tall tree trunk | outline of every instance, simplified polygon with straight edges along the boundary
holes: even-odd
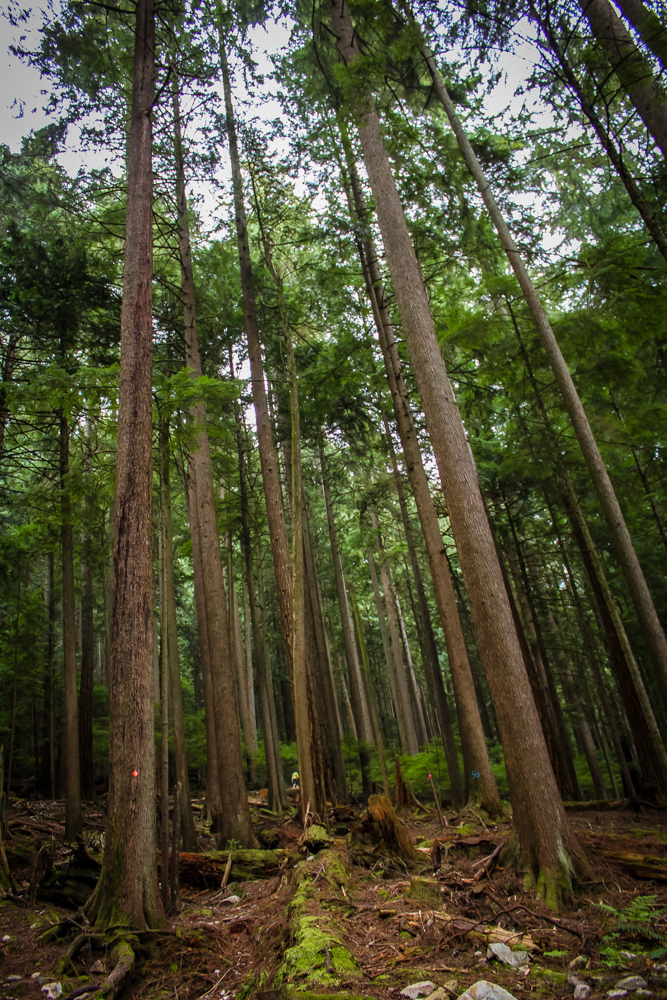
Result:
[[[208,630],[206,611],[200,535],[196,495],[194,485],[194,472],[190,463],[186,479],[187,504],[192,546],[194,602],[198,633],[200,660],[201,664],[207,752],[206,765],[206,803],[208,811],[212,818],[212,833],[221,833],[220,818],[222,809],[220,793],[217,740]]]
[[[61,409],[59,418],[60,426],[61,549],[62,567],[63,680],[65,711],[65,840],[72,842],[82,831],[79,743],[79,727],[77,695],[76,632],[75,609],[74,554],[72,511],[68,480],[69,466],[69,441],[70,433],[67,419]]]
[[[235,413],[239,462],[241,523],[241,545],[245,566],[245,586],[248,596],[248,607],[252,632],[252,649],[258,686],[267,772],[268,798],[269,809],[278,814],[282,814],[283,786],[279,756],[276,756],[274,726],[271,710],[272,683],[270,662],[265,655],[264,645],[258,613],[252,559],[252,550],[250,533],[246,461],[241,419],[237,408]]]
[[[383,413],[383,419],[390,452],[394,477],[413,576],[417,592],[418,628],[423,666],[432,706],[436,709],[441,731],[453,802],[457,806],[467,802],[472,806],[480,805],[482,801],[495,802],[499,800],[495,778],[489,764],[485,745],[484,752],[473,759],[474,766],[464,768],[466,772],[467,795],[462,785],[456,745],[449,707],[442,679],[437,649],[411,523],[409,518],[405,494],[387,419]],[[462,642],[468,672],[472,675],[451,583],[451,575],[445,561],[443,570],[449,580],[455,615],[453,626],[447,630],[460,633],[454,640],[454,648]],[[462,740],[464,763],[468,764],[467,741],[464,737],[465,726],[459,717]],[[429,492],[426,506],[431,505],[438,537],[440,536],[436,512]],[[472,728],[479,740],[474,718]],[[482,777],[482,764],[476,761],[485,762],[486,766]],[[438,563],[443,561],[439,552],[436,557]],[[424,472],[419,454],[419,468]],[[461,713],[465,724],[465,707]]]
[[[360,221],[365,223],[365,246],[358,246],[384,361],[407,471],[424,537],[438,610],[444,633],[457,711],[469,798],[472,804],[480,801],[498,802],[497,786],[491,769],[475,692],[473,677],[460,619],[437,514],[423,465],[393,328],[387,305],[376,251],[371,239],[363,194],[346,132],[343,126],[341,132],[345,148],[354,201],[354,209]],[[434,705],[443,739],[450,739],[451,777],[454,773],[450,712],[439,666],[432,676]],[[454,797],[456,782],[452,780],[452,790]]]
[[[430,50],[424,46],[424,54],[432,74],[436,91],[449,119],[468,169],[476,182],[520,286],[556,380],[590,475],[637,614],[638,619],[667,707],[667,639],[659,619],[619,503],[577,390],[538,293],[530,277],[473,149],[459,121]],[[580,0],[590,14],[604,6],[618,21],[608,0]],[[666,142],[667,149],[667,104],[662,104]],[[619,29],[624,30],[619,20]]]
[[[166,565],[164,557],[164,542],[165,532],[164,515],[160,525],[159,594],[161,615],[160,624],[160,699],[161,711],[160,792],[160,822],[161,864],[160,879],[163,907],[167,910],[169,903],[169,848],[170,842],[169,819],[169,678],[169,626],[165,603],[166,587]]]
[[[79,738],[81,781],[81,794],[84,799],[91,800],[95,795],[95,788],[93,754],[93,724],[92,720],[93,704],[95,644],[94,639],[94,613],[92,571],[90,563],[90,540],[84,535],[82,542],[81,582],[82,588],[81,620],[82,630],[81,668],[79,696]]]
[[[244,614],[244,663],[250,720],[255,742],[255,754],[257,750],[257,729],[256,706],[254,683],[254,672],[252,656],[252,637],[247,580],[244,574],[242,585],[242,594]]]
[[[252,272],[239,154],[223,28],[219,26],[220,56],[225,94],[227,136],[229,141],[243,301],[244,324],[248,344],[253,400],[256,417],[258,447],[273,560],[288,667],[291,677],[293,657],[293,623],[291,567],[281,492],[279,462],[273,439],[265,384]]]
[[[260,228],[266,266],[275,283],[286,356],[290,406],[290,485],[292,534],[291,543],[291,673],[302,811],[310,806],[313,813],[324,816],[325,804],[317,790],[323,788],[323,775],[315,773],[316,762],[320,757],[313,742],[315,719],[310,718],[310,710],[314,710],[314,701],[309,697],[308,671],[306,661],[305,613],[306,601],[302,521],[304,508],[301,462],[301,440],[297,368],[282,279],[273,261],[269,236],[264,230],[259,203],[256,197],[256,212]],[[227,62],[221,37],[220,42],[227,113],[227,127],[232,165],[238,239],[244,302],[252,302],[252,312],[245,311],[247,336],[252,368],[255,340],[257,353],[258,371],[262,368],[253,284],[252,267],[247,236],[247,228]],[[282,556],[271,532],[275,574],[283,619],[285,619],[279,569]],[[265,465],[261,458],[263,449],[259,426],[260,412],[264,404],[257,398],[253,374],[253,391],[258,424],[258,437],[263,478]],[[275,487],[274,476],[268,476],[268,486],[272,491]],[[290,640],[286,633],[285,638],[289,664]],[[269,428],[270,445],[275,456],[275,450]],[[266,495],[268,522],[270,498]],[[268,450],[268,439],[264,450]]]
[[[609,0],[579,0],[579,6],[588,21],[594,36],[607,54],[610,63],[629,98],[664,157],[667,157],[667,105],[664,91],[656,77],[648,60],[635,45],[630,34],[617,14]]]
[[[414,756],[419,752],[414,719],[397,623],[393,597],[393,589],[389,569],[384,552],[377,513],[374,507],[371,507],[371,520],[374,530],[380,570],[381,590],[388,622],[391,656],[394,665],[396,684],[396,695],[399,703],[396,707],[400,719],[402,715],[405,739],[404,748],[408,754]]]
[[[379,118],[368,91],[356,101],[355,115],[399,312],[437,462],[469,598],[479,644],[500,726],[522,863],[538,892],[557,907],[565,889],[585,867],[582,852],[570,829],[557,788],[532,695],[478,483],[476,471],[435,332],[432,314],[381,134]],[[355,60],[360,54],[347,4],[332,0],[331,13],[340,54],[346,64]]]
[[[121,326],[120,382],[117,444],[112,629],[111,643],[108,818],[102,869],[97,888],[87,907],[98,928],[121,924],[141,930],[162,920],[163,910],[158,890],[156,852],[156,798],[151,616],[153,604],[152,535],[152,355],[152,110],[154,98],[155,24],[153,0],[139,0],[136,10],[134,67],[128,161],[128,195]]]
[[[18,335],[10,335],[6,346],[6,350],[3,354],[1,366],[0,397],[0,454],[4,449],[4,440],[7,426],[9,419],[9,411],[7,407],[7,383],[11,381],[13,377],[13,373],[16,361],[16,349],[19,339]]]
[[[385,617],[385,607],[382,592],[379,585],[373,549],[369,547],[366,553],[373,593],[385,664],[386,673],[397,723],[399,739],[402,751],[406,753],[410,753],[403,705],[396,675],[396,668],[389,639]]]
[[[44,676],[44,716],[42,764],[42,775],[44,791],[51,799],[55,799],[55,758],[54,679],[55,633],[56,599],[54,583],[54,555],[52,551],[46,556],[45,579],[45,600],[47,619],[46,668]],[[0,786],[0,799],[3,793]]]
[[[406,671],[418,745],[422,746],[428,742],[425,719],[421,700],[419,687],[416,676],[401,606],[399,597],[394,584],[393,591],[393,597],[396,615],[399,628],[403,651],[405,655]]]
[[[325,624],[316,571],[316,566],[307,507],[303,513],[304,556],[306,575],[306,583],[308,587],[315,639],[318,653],[318,670],[315,678],[325,716],[329,740],[329,750],[335,785],[335,794],[338,801],[343,802],[346,798],[346,778],[341,743],[341,729]]]
[[[661,21],[657,14],[652,10],[641,0],[619,0],[618,5],[623,15],[636,30],[645,44],[659,61],[663,70],[667,69],[667,28]]]
[[[373,733],[369,709],[365,694],[351,617],[332,503],[328,469],[323,442],[320,437],[319,450],[323,489],[338,602],[339,613],[350,686],[350,697],[355,726],[354,735],[361,742],[358,748],[362,782],[362,794],[366,800],[372,792],[372,785],[369,756],[365,744],[373,743]]]
[[[355,622],[361,658],[363,664],[366,682],[366,690],[374,736],[374,740],[378,755],[382,774],[384,794],[389,797],[390,793],[386,763],[385,748],[377,712],[372,681],[370,672],[370,668],[361,619],[355,595],[352,590],[349,595]]]
[[[232,647],[237,673],[239,697],[239,705],[248,764],[248,774],[250,783],[254,785],[256,781],[256,757],[257,751],[256,736],[251,719],[247,677],[245,667],[238,606],[238,598],[233,575],[233,569],[230,544],[230,553],[228,563],[228,589],[230,596],[230,624],[233,643]]]
[[[167,637],[169,672],[169,706],[174,729],[174,752],[176,768],[176,785],[180,786],[180,803],[181,831],[184,852],[197,851],[197,838],[194,821],[190,791],[183,714],[173,564],[173,541],[171,507],[169,432],[169,419],[161,417],[159,431],[161,493],[160,497],[162,536],[163,581],[161,611],[161,617],[167,621]],[[164,792],[168,794],[168,783]]]
[[[221,845],[233,839],[245,847],[253,847],[256,843],[251,821],[243,772],[240,727],[237,713],[229,711],[229,706],[236,703],[236,678],[230,654],[227,608],[215,507],[215,500],[209,442],[206,430],[206,410],[203,401],[192,406],[190,417],[198,430],[196,444],[188,463],[194,490],[201,562],[212,693],[216,735],[218,774],[221,810],[219,818],[214,816],[214,824],[219,831]],[[176,80],[173,89],[177,187],[179,252],[181,268],[181,284],[184,313],[186,365],[195,381],[202,376],[198,338],[194,280],[185,189],[185,177],[178,102],[178,88]]]
[[[622,182],[632,203],[638,212],[661,255],[667,260],[667,232],[662,224],[661,217],[647,198],[643,190],[624,161],[622,147],[618,147],[609,131],[595,109],[593,102],[589,99],[581,83],[569,62],[549,18],[535,16],[536,23],[544,32],[550,48],[554,55],[564,81],[579,103],[584,115],[588,120],[597,138]]]

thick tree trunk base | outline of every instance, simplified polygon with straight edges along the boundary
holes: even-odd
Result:
[[[575,885],[586,872],[587,862],[583,853],[570,852],[563,841],[560,846],[559,856],[555,859],[550,858],[543,863],[527,865],[520,848],[518,835],[514,827],[507,843],[501,853],[499,859],[500,864],[507,869],[511,868],[523,873],[525,891],[529,892],[534,891],[536,896],[544,901],[548,908],[558,913],[562,908],[573,900]],[[539,848],[533,854],[539,859]]]

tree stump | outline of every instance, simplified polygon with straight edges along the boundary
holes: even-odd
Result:
[[[389,798],[383,795],[373,795],[369,797],[367,812],[362,816],[361,825],[363,833],[368,835],[373,842],[378,845],[382,844],[390,853],[398,855],[407,861],[414,862],[423,861],[413,845],[408,829],[397,816]]]

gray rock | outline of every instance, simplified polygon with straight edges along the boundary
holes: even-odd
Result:
[[[591,987],[584,983],[578,983],[574,990],[574,1000],[588,1000],[591,992]]]
[[[97,974],[104,973],[105,970],[103,962],[100,960],[96,960],[90,968],[90,974]]]
[[[457,1000],[517,1000],[514,996],[502,987],[484,980],[477,982],[466,990]]]
[[[220,901],[220,905],[234,905],[240,902],[241,898],[237,895],[231,895]]]
[[[606,995],[613,1000],[618,1000],[618,998],[626,997],[629,993],[625,990],[615,989],[614,990],[608,991]]]
[[[615,989],[629,991],[634,991],[646,988],[647,984],[646,980],[639,976],[630,976],[622,979],[616,984]]]
[[[420,997],[429,997],[436,989],[435,984],[429,981],[424,981],[412,984],[400,991],[400,996],[406,997],[409,1000],[416,1000]]]
[[[427,1000],[449,1000],[449,992],[442,987],[439,987],[432,993],[427,997]]]
[[[9,975],[5,978],[7,982],[18,982],[22,980],[22,977],[18,975]]]
[[[627,951],[620,951],[620,957],[628,961],[633,960],[637,958],[637,954]]]
[[[59,982],[52,982],[41,987],[41,991],[46,994],[47,1000],[58,1000],[58,998],[62,996],[63,991],[62,986]]]
[[[636,991],[635,996],[641,1000],[648,1000],[652,995],[653,997],[653,992],[649,990],[645,989],[640,989]]]
[[[515,968],[526,964],[529,957],[526,951],[514,952],[504,943],[494,942],[488,946],[487,953],[487,960],[495,957],[505,964]]]

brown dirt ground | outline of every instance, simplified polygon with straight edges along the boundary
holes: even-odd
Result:
[[[518,998],[533,994],[541,998],[571,998],[574,986],[567,981],[569,962],[578,955],[586,956],[587,966],[576,974],[592,988],[591,998],[603,997],[623,975],[642,974],[655,998],[667,997],[667,973],[656,968],[667,959],[651,960],[647,953],[667,943],[667,913],[644,927],[623,931],[615,942],[615,963],[605,951],[604,936],[615,930],[616,918],[597,904],[601,902],[621,912],[638,896],[655,896],[654,907],[667,909],[667,810],[617,811],[569,813],[590,863],[591,874],[571,906],[559,916],[573,931],[552,924],[544,904],[523,891],[521,879],[498,867],[489,878],[474,884],[464,882],[480,870],[475,864],[509,835],[509,823],[482,823],[478,815],[449,815],[449,829],[441,832],[436,813],[401,813],[418,845],[441,835],[449,840],[438,875],[444,912],[461,920],[447,927],[409,898],[411,874],[400,860],[380,855],[369,845],[349,845],[347,837],[336,837],[335,844],[351,874],[349,892],[344,896],[316,856],[305,864],[316,890],[311,909],[334,916],[341,940],[358,964],[360,976],[340,981],[335,992],[388,1000],[408,983],[429,979],[437,986],[451,984],[454,997],[480,978],[501,984]],[[182,885],[182,910],[169,918],[165,934],[142,939],[137,965],[122,995],[131,998],[175,997],[182,1000],[204,997],[242,1000],[261,989],[267,990],[291,940],[285,912],[294,891],[294,869],[270,878],[230,886],[225,894],[242,897],[235,906],[221,900],[218,873],[210,886]],[[79,918],[73,910],[5,898],[0,901],[0,998],[44,998],[39,980],[29,978],[36,972],[46,983],[67,942],[43,944],[38,940],[47,919]],[[15,880],[23,893],[27,889],[37,848],[47,841],[53,844],[57,863],[66,861],[68,850],[61,844],[63,803],[25,802],[16,804],[7,818],[10,832],[6,847]],[[538,947],[527,975],[486,960],[486,948],[464,935],[471,922],[499,925],[514,934],[529,933]],[[297,849],[301,828],[293,819],[273,820],[256,810],[257,826],[280,847]],[[641,878],[609,855],[622,853],[665,858],[663,880]],[[95,960],[107,960],[103,952],[80,952],[73,964],[77,975],[60,979],[65,994],[81,985]],[[90,853],[99,850],[104,818],[99,804],[87,812],[85,838]],[[333,992],[309,983],[305,973],[287,987],[305,987],[319,993]],[[202,824],[201,848],[214,846]],[[430,857],[424,852],[424,875],[431,875]],[[634,958],[618,958],[621,950],[638,955]],[[396,910],[395,915],[381,916],[379,910]],[[458,836],[457,826],[468,823]]]

